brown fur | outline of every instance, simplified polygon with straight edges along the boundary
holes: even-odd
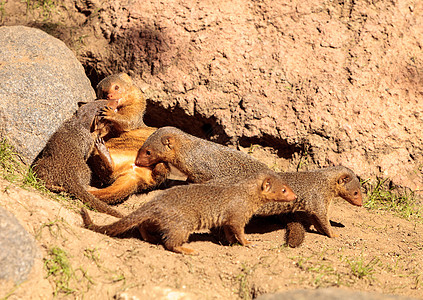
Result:
[[[287,225],[285,239],[287,243],[287,245],[293,248],[300,246],[303,242],[305,238],[305,229],[302,223],[297,221],[296,217],[290,216],[292,217],[287,219],[292,219],[286,223],[288,224]]]
[[[118,101],[116,110],[108,107],[102,110],[97,126],[101,129],[101,136],[104,136],[105,145],[97,144],[96,150],[89,160],[89,164],[96,176],[96,184],[99,189],[91,189],[89,192],[106,203],[111,204],[120,202],[131,194],[156,186],[163,182],[169,172],[168,168],[163,163],[152,168],[146,167],[138,167],[134,164],[137,152],[149,135],[154,132],[157,128],[146,127],[143,121],[143,117],[146,105],[145,99],[140,89],[135,85],[127,74],[119,73],[103,79],[97,86],[97,97]]]
[[[117,108],[107,107],[103,108],[100,114],[102,122],[106,122],[110,124],[110,129],[112,132],[104,139],[107,139],[113,136],[117,136],[122,133],[145,126],[143,119],[146,106],[146,101],[140,89],[136,86],[128,75],[124,73],[117,74],[111,75],[101,81],[97,86],[97,99],[117,100]]]
[[[341,197],[353,205],[362,206],[362,195],[359,181],[353,171],[348,168],[341,166],[336,166],[312,171],[280,173],[281,177],[285,180],[297,195],[298,199],[291,203],[269,203],[261,207],[255,214],[259,216],[278,215],[287,213],[304,212],[306,217],[300,214],[295,214],[297,221],[308,227],[312,224],[317,231],[330,237],[335,237],[329,221],[328,213],[332,200],[336,197]],[[303,235],[304,227],[300,226],[292,225],[291,232],[287,237],[287,243],[292,247],[299,246],[303,240],[300,236]],[[289,240],[291,235],[293,240]]]
[[[138,150],[142,145],[145,140],[155,129],[148,127],[130,131],[122,134],[118,137],[112,138],[105,142],[104,148],[100,145],[97,149],[96,154],[90,158],[90,166],[107,186],[99,189],[91,189],[89,192],[108,204],[112,204],[120,202],[130,195],[156,186],[163,182],[166,178],[169,172],[169,168],[164,164],[158,164],[152,167],[139,167],[135,165],[135,160]]]
[[[96,132],[92,133],[91,128],[95,117],[99,109],[110,103],[104,101],[98,101],[90,102],[79,108],[75,115],[63,123],[55,133],[51,137],[43,150],[34,161],[33,168],[38,178],[45,182],[47,188],[53,191],[64,191],[74,195],[86,204],[99,211],[118,217],[123,216],[121,214],[87,192],[91,179],[91,171],[86,162],[93,148]]]
[[[257,172],[264,170],[270,170],[267,166],[249,155],[239,151],[231,149],[225,146],[192,136],[174,127],[164,127],[159,129],[148,138],[140,149],[137,156],[136,161],[136,166],[152,166],[160,162],[170,163],[186,175],[189,182],[198,183],[203,183],[211,181],[219,181],[227,183],[235,182],[242,178],[248,177]]]
[[[110,225],[98,226],[93,224],[87,212],[83,209],[82,214],[85,226],[92,230],[112,236],[120,234],[134,227],[138,226],[144,239],[151,242],[157,240],[151,233],[161,233],[164,247],[168,250],[180,253],[193,254],[194,250],[182,246],[188,239],[190,234],[197,230],[223,226],[227,240],[232,243],[238,242],[244,245],[250,244],[244,236],[244,227],[254,212],[263,204],[269,201],[292,201],[297,197],[281,179],[270,172],[261,172],[234,185],[212,184],[194,184],[174,187],[164,191],[129,215]]]

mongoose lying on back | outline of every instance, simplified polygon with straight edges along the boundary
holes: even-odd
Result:
[[[126,132],[117,137],[109,139],[103,146],[106,150],[101,153],[97,147],[94,157],[90,158],[89,164],[93,171],[102,182],[107,185],[97,189],[92,189],[88,191],[106,203],[111,204],[120,202],[130,195],[156,186],[163,182],[169,173],[169,169],[165,164],[161,163],[151,167],[140,167],[135,165],[135,160],[138,149],[142,146],[143,142],[154,129],[147,127]],[[102,155],[107,151],[108,156]]]
[[[270,170],[265,164],[245,153],[227,147],[219,144],[195,137],[173,127],[164,127],[159,129],[150,136],[139,150],[137,157],[135,162],[137,166],[151,166],[160,162],[170,163],[183,173],[187,175],[189,182],[198,183],[204,183],[210,181],[221,181],[226,183],[235,182],[241,178],[246,177],[262,170]]]
[[[72,194],[94,209],[118,217],[123,217],[121,214],[87,192],[91,179],[91,171],[86,162],[93,148],[96,134],[91,132],[91,128],[95,117],[99,110],[107,104],[110,105],[111,102],[106,100],[89,102],[80,107],[76,113],[69,119],[65,121],[51,137],[42,151],[37,157],[33,164],[33,168],[38,178],[45,182],[47,188],[53,191],[64,191]]]
[[[312,223],[317,231],[330,237],[335,237],[329,221],[328,212],[332,200],[336,197],[341,197],[353,205],[362,206],[362,194],[360,188],[360,183],[353,171],[346,167],[342,166],[335,166],[312,171],[279,173],[280,175],[294,191],[298,197],[294,202],[288,203],[268,203],[262,206],[255,214],[257,216],[265,216],[299,212],[301,211],[306,213],[306,217],[298,215],[301,223],[307,227]],[[298,246],[303,242],[304,230],[303,226],[288,223],[287,243],[292,247]]]
[[[142,91],[135,85],[130,77],[124,73],[107,76],[97,86],[97,97],[111,99],[117,101],[116,107],[106,107],[101,111],[97,126],[101,128],[100,134],[104,139],[109,158],[106,157],[96,149],[91,156],[88,163],[96,177],[96,186],[102,188],[89,190],[92,194],[106,203],[111,204],[119,202],[131,194],[156,186],[163,182],[169,172],[165,165],[161,164],[152,168],[135,166],[135,160],[138,150],[147,139],[157,128],[146,127],[143,120],[146,104]]]
[[[163,191],[150,201],[144,204],[136,211],[110,225],[98,226],[93,224],[86,210],[82,210],[83,221],[87,228],[111,236],[115,236],[137,226],[144,240],[151,242],[157,241],[151,233],[157,233],[161,234],[164,246],[167,250],[187,254],[193,254],[194,250],[182,246],[188,239],[190,234],[197,230],[223,226],[226,238],[231,243],[238,242],[243,245],[249,244],[244,235],[244,227],[252,215],[260,206],[269,201],[293,201],[296,197],[292,191],[281,179],[270,172],[260,172],[233,185],[213,184],[194,184],[174,187]]]

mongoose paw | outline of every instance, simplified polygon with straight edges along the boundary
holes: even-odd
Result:
[[[152,174],[155,180],[158,181],[166,179],[166,178],[170,171],[166,164],[162,163],[158,163],[154,168],[152,172]]]
[[[245,246],[251,248],[256,247],[256,245],[251,242],[247,240],[245,240],[244,245]]]
[[[252,248],[256,248],[257,246],[257,245],[251,242],[249,242],[243,246],[246,246],[244,247]]]
[[[241,241],[236,240],[232,243],[230,244],[235,245],[239,245],[249,247],[255,247],[255,245],[251,242],[245,239]]]
[[[105,143],[103,138],[99,136],[98,136],[95,141],[95,145],[98,147],[99,147],[103,145],[105,146]]]
[[[108,106],[105,106],[100,110],[99,115],[102,119],[108,120],[112,118],[112,116],[116,113],[114,109]]]
[[[178,253],[190,255],[198,255],[200,254],[196,251],[190,248],[188,248],[180,246],[177,246],[172,249],[171,250]]]

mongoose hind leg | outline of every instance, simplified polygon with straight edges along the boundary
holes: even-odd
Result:
[[[126,166],[126,170],[121,170],[119,175],[111,185],[101,189],[97,189],[89,190],[89,192],[107,204],[115,204],[121,202],[129,196],[135,193],[158,185],[165,181],[169,173],[169,168],[164,163],[160,163],[155,166],[153,170],[147,167]]]
[[[230,224],[231,225],[225,225],[224,228],[225,233],[226,237],[231,244],[236,243],[237,241],[243,246],[251,245],[251,242],[250,242],[245,238],[244,229],[242,226]]]
[[[183,247],[182,244],[188,241],[189,236],[190,232],[183,229],[182,230],[183,224],[173,224],[170,226],[179,226],[165,229],[163,233],[163,244],[166,249],[177,253],[193,255],[199,255],[196,251],[190,248]]]
[[[104,138],[98,137],[95,141],[95,147],[98,152],[100,158],[102,163],[103,163],[103,168],[106,172],[107,170],[107,175],[110,177],[114,170],[114,164],[109,151],[103,139]]]
[[[313,214],[311,218],[311,221],[314,226],[316,230],[322,234],[326,235],[331,238],[336,237],[337,235],[333,233],[333,231],[331,227],[329,219],[327,215],[319,216],[315,214]]]
[[[93,154],[89,157],[87,162],[92,170],[96,170],[93,174],[93,178],[91,180],[91,185],[100,187],[105,184],[109,184],[114,181],[113,174],[115,170],[115,166],[109,151],[102,137],[97,137],[94,144],[94,150]]]
[[[226,239],[227,240],[229,244],[235,244],[237,242],[237,238],[236,240],[235,236],[229,226],[226,225],[224,226],[223,227]]]
[[[56,193],[67,192],[67,191],[64,187],[57,185],[45,184],[46,188],[51,191]]]
[[[116,204],[121,202],[127,197],[137,191],[137,184],[139,180],[138,178],[130,175],[121,176],[116,179],[113,184],[107,187],[100,189],[93,190],[89,190],[89,192],[102,201],[108,204]]]
[[[139,228],[139,231],[144,241],[145,241],[152,244],[157,244],[160,242],[160,238],[159,237],[155,235],[150,233],[147,228],[146,228],[142,225],[141,225],[137,228]]]
[[[164,247],[168,250],[177,253],[192,255],[198,255],[198,252],[193,249],[181,246],[182,245],[176,245],[172,242],[166,241],[164,241]]]

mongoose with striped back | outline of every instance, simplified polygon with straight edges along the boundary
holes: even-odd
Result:
[[[33,166],[36,176],[44,182],[47,188],[53,191],[65,191],[79,198],[82,202],[99,211],[105,213],[118,217],[123,215],[92,195],[87,190],[90,184],[92,176],[91,170],[87,164],[87,160],[93,149],[97,135],[96,129],[92,129],[95,117],[100,109],[106,105],[110,107],[115,104],[114,100],[109,101],[108,100],[97,101],[89,102],[81,106],[74,115],[63,123],[51,137],[44,148],[34,161]]]
[[[255,214],[257,216],[262,216],[290,214],[290,220],[287,225],[287,234],[286,236],[287,244],[292,247],[297,247],[304,241],[305,229],[313,225],[317,231],[329,237],[335,237],[329,219],[329,212],[330,206],[334,198],[341,197],[351,204],[357,206],[362,206],[362,195],[358,178],[351,169],[343,166],[336,166],[311,171],[279,173],[282,178],[289,184],[298,197],[294,202],[288,203],[268,203],[262,206]]]
[[[268,168],[264,164],[248,155],[221,145],[194,137],[174,127],[164,127],[159,129],[149,137],[140,149],[135,164],[142,166],[150,166],[160,162],[170,163],[188,176],[188,182],[201,183],[214,181],[235,182],[242,177],[260,170]],[[333,198],[339,196],[343,198],[353,205],[362,206],[362,196],[359,181],[354,173],[346,167],[340,166],[305,172],[278,173],[289,185],[293,185],[294,192],[298,193],[298,199],[292,203],[270,203],[263,206],[255,215],[275,215],[300,211],[305,211],[309,217],[309,223],[313,224],[318,231],[330,237],[334,237],[328,217],[328,211]],[[293,247],[300,245],[304,238],[303,224],[308,226],[303,217],[303,222],[296,224],[296,221],[289,222],[287,228],[287,240],[289,245]]]
[[[84,225],[91,230],[111,236],[115,236],[125,232],[134,227],[138,227],[144,240],[151,242],[157,242],[157,233],[162,237],[162,241],[166,249],[174,252],[188,254],[195,254],[194,250],[182,246],[188,239],[190,234],[197,230],[218,227],[224,227],[225,236],[229,243],[234,243],[238,241],[241,245],[249,245],[244,235],[244,227],[256,210],[265,203],[271,201],[292,201],[296,199],[295,195],[279,176],[270,171],[264,170],[231,185],[215,183],[203,184],[193,184],[173,187],[160,193],[154,198],[129,215],[109,225],[99,226],[93,224],[86,210],[82,210]]]
[[[135,162],[137,166],[153,166],[158,163],[164,162],[172,165],[187,176],[187,181],[193,183],[219,182],[232,183],[257,172],[264,170],[270,170],[266,165],[249,155],[222,145],[196,137],[186,133],[181,130],[174,127],[162,127],[152,134],[145,142],[139,151]]]

